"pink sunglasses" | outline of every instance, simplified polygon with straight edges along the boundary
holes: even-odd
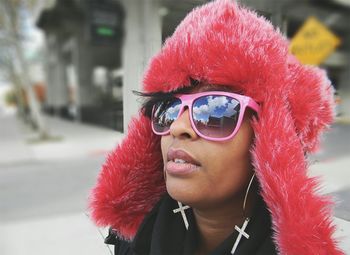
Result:
[[[160,135],[168,135],[170,132],[170,126],[185,110],[186,105],[189,110],[190,121],[193,129],[202,138],[213,141],[222,141],[230,139],[238,132],[243,119],[246,107],[248,107],[259,113],[260,109],[259,105],[250,97],[228,92],[218,91],[210,91],[200,93],[176,95],[172,98],[158,103],[153,106],[152,115],[152,129],[155,134]]]

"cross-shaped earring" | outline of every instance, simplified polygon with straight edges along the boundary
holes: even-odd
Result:
[[[250,217],[246,217],[242,227],[240,229],[236,224],[235,226],[235,230],[239,232],[239,235],[238,235],[233,247],[231,251],[231,254],[234,254],[242,237],[243,236],[248,239],[249,239],[250,236],[245,232],[244,232],[247,226],[250,219],[248,218]],[[254,178],[255,177],[255,173],[254,173],[251,178],[247,188],[243,203],[243,215],[245,215],[245,210],[248,194]]]
[[[177,202],[179,206],[180,207],[175,209],[174,208],[173,213],[176,213],[181,212],[182,217],[186,228],[187,231],[189,227],[189,225],[185,212],[185,210],[190,208],[190,207],[186,205],[187,206],[183,206],[181,202]]]
[[[239,233],[238,237],[237,238],[231,251],[231,254],[235,254],[233,253],[235,252],[238,245],[242,237],[242,234],[245,238],[249,239],[249,235],[245,232],[244,232],[248,224],[249,220],[249,218],[246,218],[243,224],[242,228],[239,228],[236,224],[235,227],[235,231],[236,229]]]

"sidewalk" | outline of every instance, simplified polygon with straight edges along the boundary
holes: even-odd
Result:
[[[9,164],[13,163],[24,162],[33,160],[33,155],[31,151],[27,145],[25,141],[25,135],[22,131],[20,127],[19,122],[16,118],[13,117],[13,113],[6,113],[0,110],[0,152],[1,150],[0,157],[0,164]]]
[[[113,130],[102,127],[79,123],[57,118],[46,116],[46,120],[51,138],[49,141],[38,141],[36,137],[37,135],[33,133],[27,135],[27,141],[30,145],[33,156],[36,160],[44,160],[65,159],[99,155],[104,155],[114,148],[123,139],[123,134]]]
[[[114,148],[122,139],[124,135],[122,133],[105,128],[66,120],[58,118],[47,116],[45,118],[51,138],[47,140],[40,141],[36,132],[35,132],[19,120],[12,114],[5,114],[0,111],[0,164],[14,164],[29,161],[40,161],[81,157],[98,155],[104,155]]]
[[[316,163],[310,167],[310,176],[317,176],[321,178],[322,184],[320,192],[323,194],[331,194],[335,201],[334,214],[334,221],[337,226],[336,234],[335,235],[340,241],[340,246],[345,252],[345,254],[350,255],[350,195],[350,177],[349,169],[350,163],[350,158],[342,158],[329,162]]]
[[[108,232],[106,229],[100,229],[96,228],[87,216],[83,213],[79,214],[73,214],[63,215],[59,217],[53,217],[16,222],[12,222],[7,224],[0,224],[0,254],[5,255],[66,255],[77,255],[81,254],[88,255],[108,255],[113,248],[105,245],[103,241]]]
[[[1,152],[0,161],[0,172],[7,169],[10,165],[23,164],[23,168],[27,167],[28,161],[40,164],[44,161],[46,165],[68,159],[84,161],[90,158],[102,158],[122,140],[123,134],[104,128],[67,121],[57,118],[47,117],[47,121],[54,139],[47,141],[40,142],[36,140],[36,134],[22,124],[11,115],[4,115],[0,113],[0,148]],[[0,254],[7,255],[18,255],[23,254],[34,255],[49,254],[56,255],[83,254],[87,255],[100,254],[111,254],[107,246],[103,244],[102,237],[107,231],[102,229],[102,236],[97,229],[87,217],[84,210],[80,210],[71,213],[59,214],[45,217],[25,219],[5,222],[0,220]],[[350,156],[317,163],[311,166],[311,175],[321,175],[324,182],[323,193],[339,194],[350,189],[350,181],[348,169],[350,164]],[[350,214],[337,209],[335,222],[338,226],[337,236],[345,237],[340,246],[350,255]],[[339,204],[345,210],[350,202],[348,197],[340,197]],[[83,173],[72,177],[81,182],[87,182],[87,179],[78,179],[85,174],[85,169],[79,169]],[[55,203],[64,205],[61,200],[57,200]],[[15,203],[19,198],[13,197]],[[98,168],[92,171],[97,174]],[[68,189],[66,186],[61,189]],[[48,168],[48,172],[53,170]],[[71,198],[74,199],[74,193]]]

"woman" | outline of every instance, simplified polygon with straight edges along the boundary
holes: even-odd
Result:
[[[332,88],[323,71],[317,68],[303,66],[289,54],[287,40],[264,19],[228,0],[218,0],[195,9],[184,19],[156,56],[152,59],[144,77],[144,95],[146,100],[139,117],[134,119],[129,128],[127,137],[106,160],[91,198],[92,217],[99,226],[111,226],[108,242],[115,244],[115,254],[308,254],[343,254],[332,236],[334,231],[330,210],[330,199],[317,193],[318,181],[307,176],[307,155],[317,149],[319,134],[331,123],[333,116]]]

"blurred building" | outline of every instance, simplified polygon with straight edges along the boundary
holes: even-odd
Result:
[[[124,9],[118,2],[104,1],[87,1],[59,0],[52,7],[43,11],[38,18],[37,25],[45,32],[46,42],[46,55],[47,97],[45,108],[47,112],[78,120],[85,122],[98,124],[121,130],[123,125],[123,115],[121,81],[121,52],[123,35]]]
[[[123,126],[125,130],[132,114],[137,112],[138,104],[131,90],[140,90],[143,72],[151,56],[159,50],[166,37],[170,36],[178,24],[192,8],[209,1],[203,0],[116,0],[58,0],[40,13],[37,23],[45,32],[47,45],[47,98],[46,107],[49,111],[72,117],[79,120],[103,125],[121,130]],[[293,38],[308,17],[314,16],[330,30],[340,38],[341,44],[321,65],[328,73],[341,99],[339,111],[342,115],[350,117],[350,25],[350,0],[240,0],[241,3],[255,10],[270,20],[277,27],[290,38]]]

